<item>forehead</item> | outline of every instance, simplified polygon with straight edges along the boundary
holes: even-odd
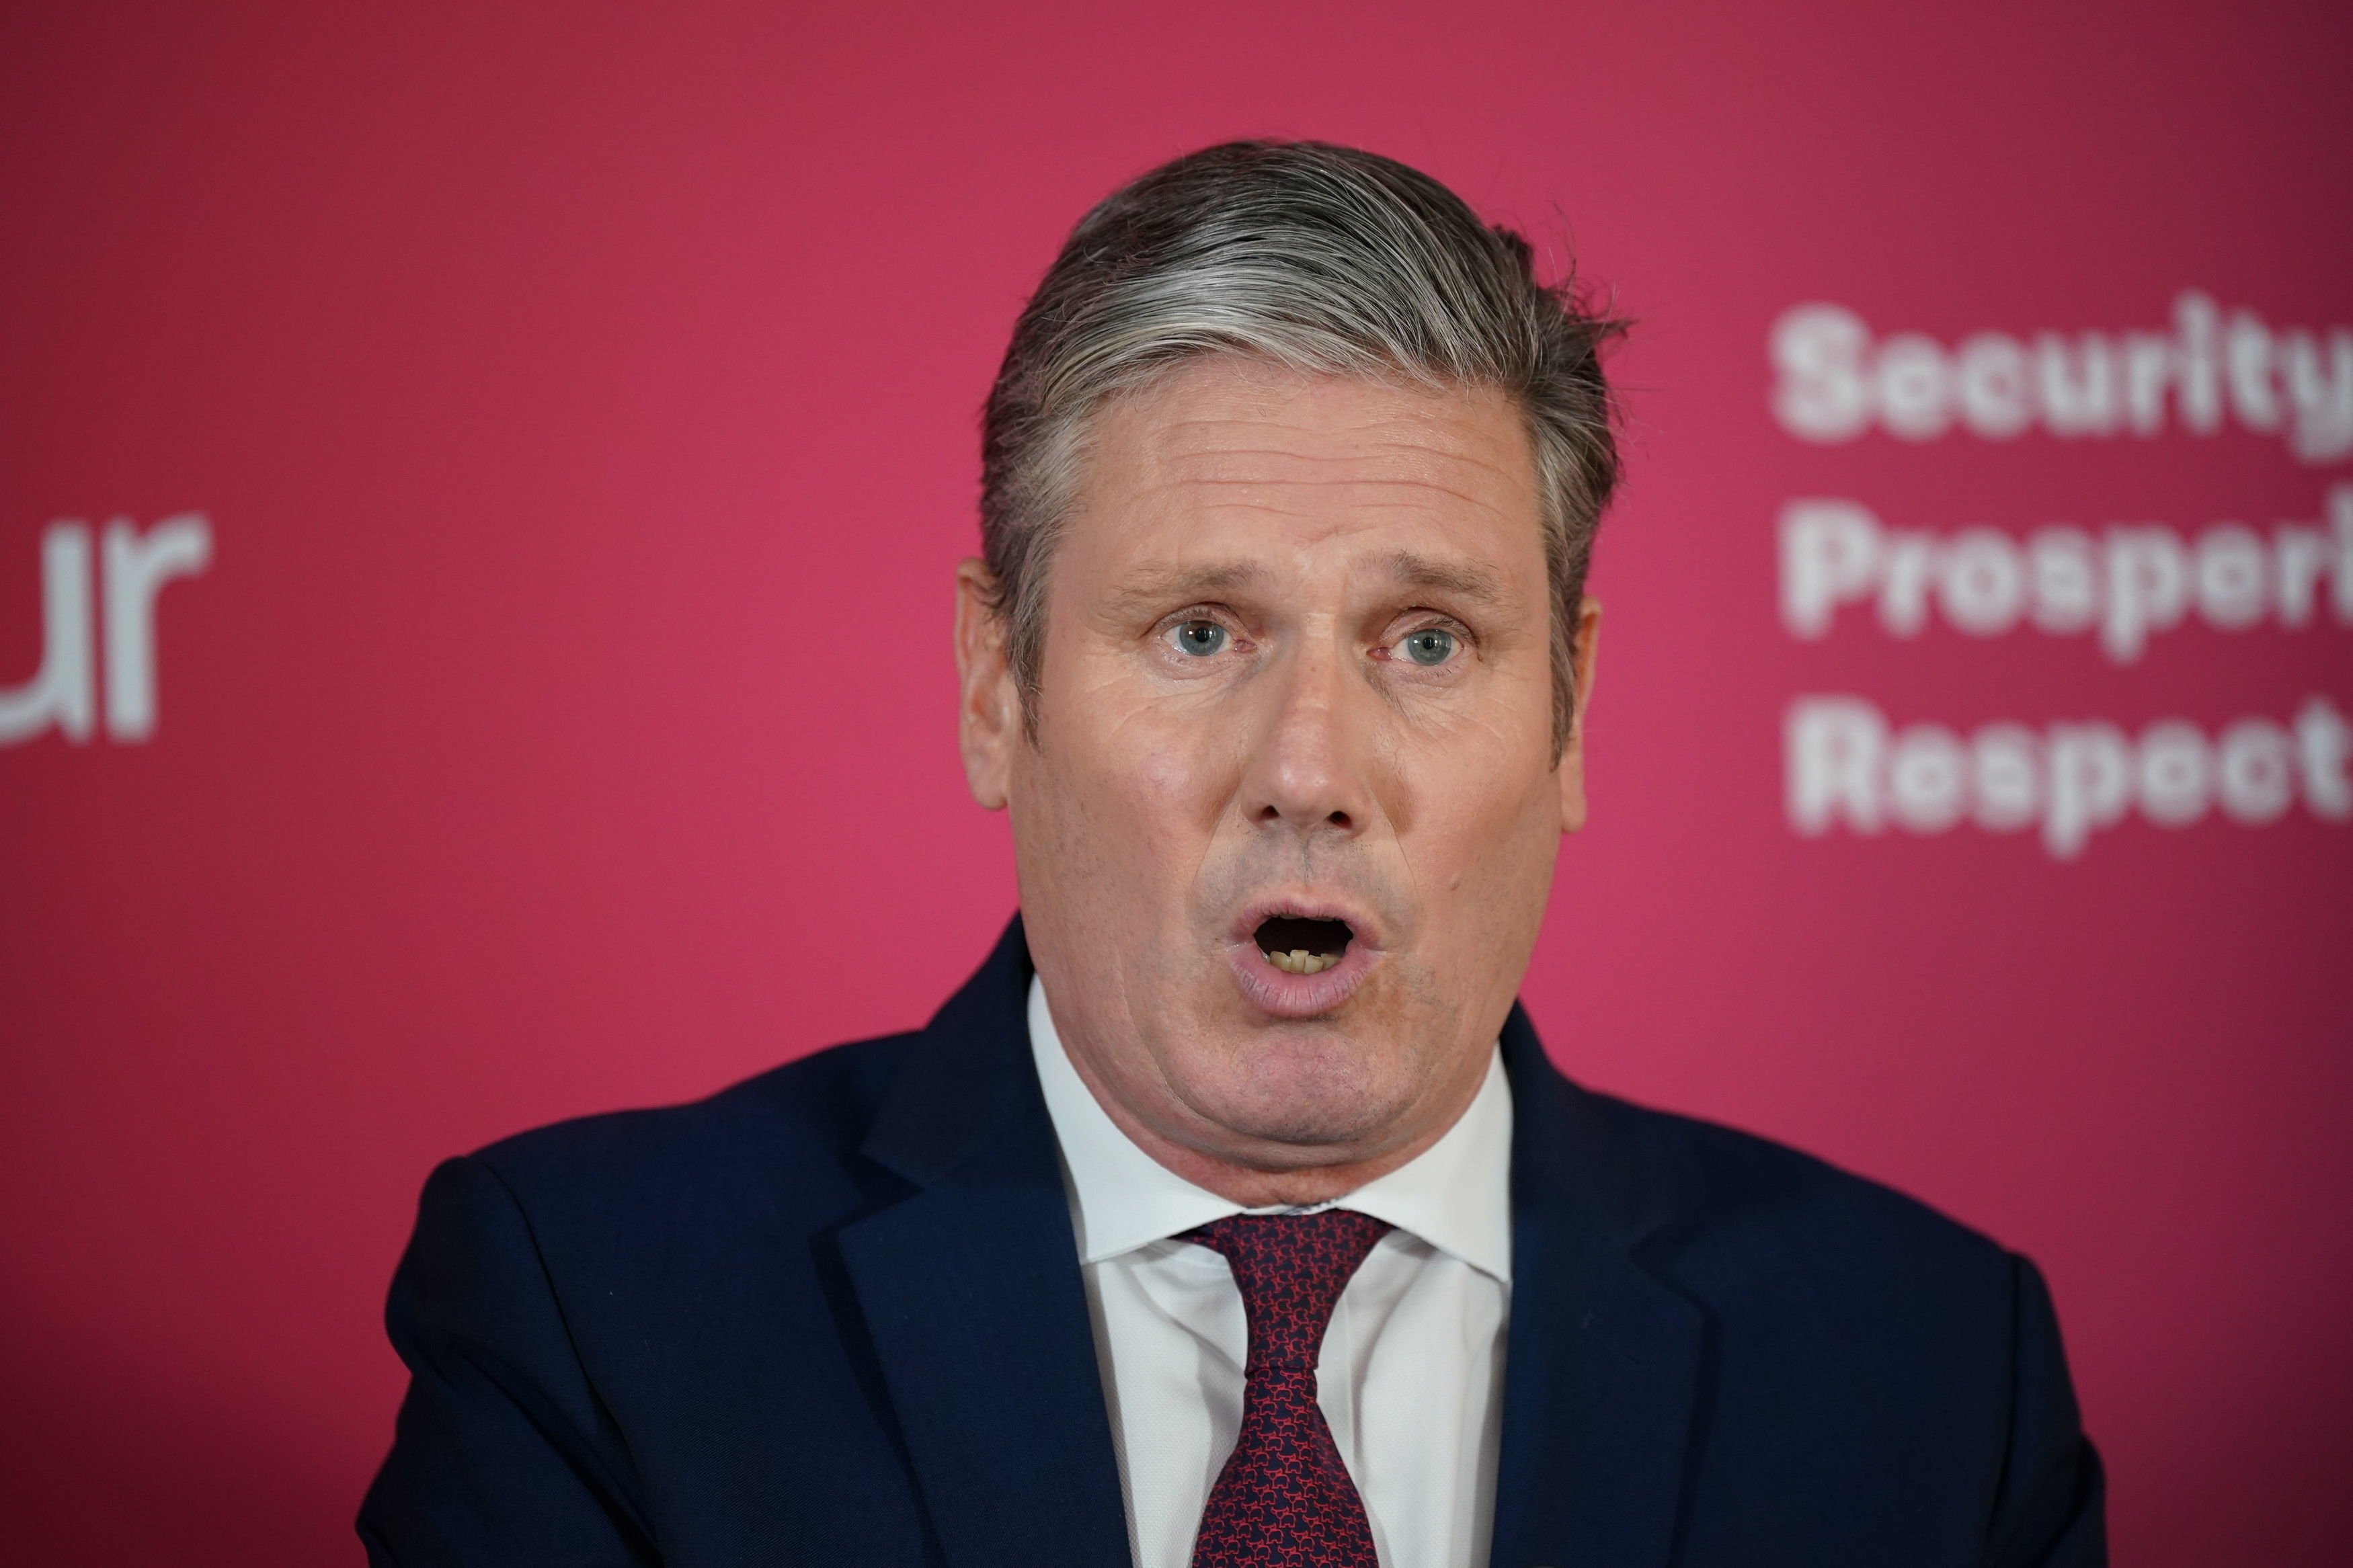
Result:
[[[1098,412],[1085,442],[1066,548],[1100,557],[1274,545],[1348,545],[1541,561],[1540,507],[1531,443],[1520,410],[1507,395],[1488,387],[1429,387],[1367,377],[1303,374],[1233,355],[1197,360]]]

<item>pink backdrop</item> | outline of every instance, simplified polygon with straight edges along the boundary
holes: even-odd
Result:
[[[1397,154],[1578,255],[1632,315],[1630,481],[1599,554],[1609,633],[1591,735],[1594,824],[1569,846],[1526,997],[1557,1058],[1590,1083],[1785,1137],[1923,1196],[2039,1258],[2053,1280],[2089,1419],[2111,1460],[2119,1560],[2148,1564],[2337,1563],[2353,1533],[2353,1169],[2348,829],[2324,711],[2353,715],[2353,636],[2337,594],[2337,344],[2353,316],[2347,15],[2341,6],[1804,6],[1200,4],[1118,21],[1097,6],[244,6],[16,5],[0,23],[0,1510],[12,1559],[52,1564],[354,1561],[347,1521],[385,1442],[402,1379],[375,1319],[421,1181],[436,1158],[558,1116],[696,1095],[831,1041],[917,1024],[978,959],[1013,902],[1006,831],[965,799],[951,741],[950,568],[974,546],[975,416],[1018,305],[1082,207],[1152,162],[1237,133],[1316,134]],[[1786,508],[1809,498],[1865,508],[1877,531],[1781,535]],[[1868,712],[1913,731],[1874,764]]]

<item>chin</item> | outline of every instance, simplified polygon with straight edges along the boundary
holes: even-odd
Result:
[[[1196,1111],[1219,1125],[1250,1138],[1316,1149],[1357,1143],[1380,1134],[1408,1110],[1413,1094],[1391,1053],[1333,1033],[1286,1032],[1250,1042],[1196,1081],[1198,1092],[1187,1095]]]

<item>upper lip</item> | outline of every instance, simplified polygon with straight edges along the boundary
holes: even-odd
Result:
[[[1352,945],[1360,944],[1371,950],[1382,946],[1372,916],[1361,906],[1341,896],[1321,894],[1277,895],[1254,901],[1244,909],[1233,927],[1231,941],[1255,942],[1258,929],[1269,920],[1280,917],[1344,921],[1350,929]]]

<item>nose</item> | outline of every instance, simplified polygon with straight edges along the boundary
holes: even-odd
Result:
[[[1353,837],[1365,831],[1371,822],[1375,800],[1368,782],[1374,726],[1359,709],[1375,698],[1335,649],[1318,647],[1298,649],[1277,668],[1268,671],[1268,701],[1254,735],[1241,782],[1241,807],[1251,823],[1262,828],[1287,828],[1308,838],[1324,836]]]

